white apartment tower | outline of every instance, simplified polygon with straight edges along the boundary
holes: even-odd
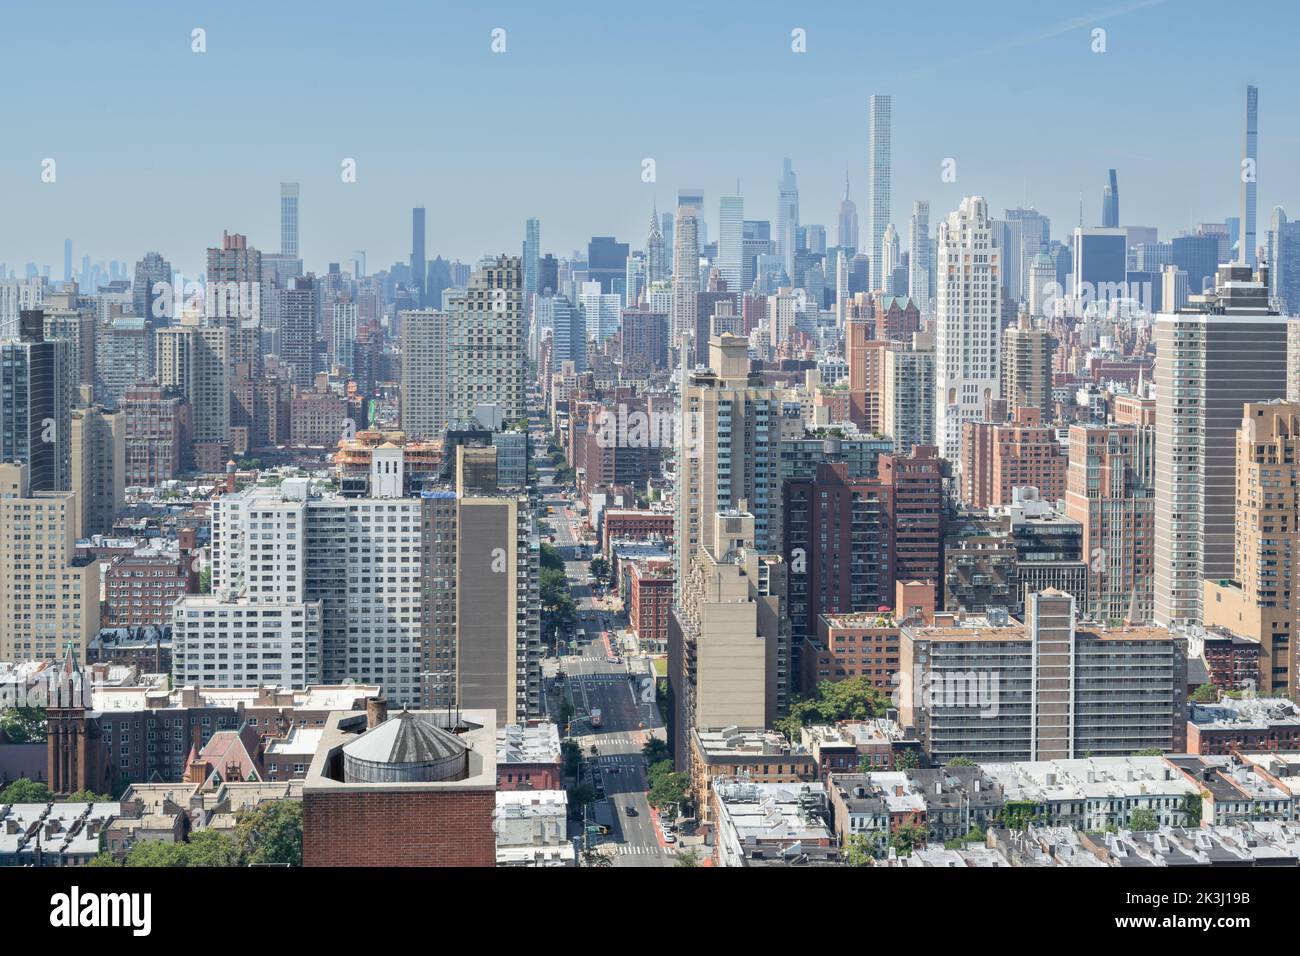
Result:
[[[958,462],[963,422],[983,420],[989,401],[997,397],[1000,384],[1000,323],[1001,297],[1000,252],[995,246],[987,203],[981,196],[968,197],[938,226],[935,299],[936,311],[936,437],[942,457]]]
[[[674,228],[673,253],[674,257],[672,314],[671,319],[671,345],[680,348],[683,338],[694,333],[696,314],[696,296],[700,289],[699,253],[697,208],[691,205],[679,205]]]

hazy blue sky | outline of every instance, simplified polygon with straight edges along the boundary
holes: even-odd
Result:
[[[278,184],[301,181],[302,255],[314,271],[364,248],[372,271],[409,255],[409,207],[428,208],[428,252],[472,261],[485,252],[518,251],[526,217],[541,218],[543,250],[566,255],[596,234],[643,244],[652,199],[668,210],[680,185],[704,188],[711,236],[716,236],[717,198],[741,183],[747,218],[771,218],[783,155],[792,157],[801,192],[801,221],[826,223],[830,241],[847,166],[861,215],[866,211],[866,99],[876,91],[893,96],[893,216],[903,236],[913,199],[928,198],[936,220],[968,193],[984,194],[995,211],[1027,202],[1052,216],[1054,236],[1076,223],[1080,191],[1087,224],[1098,223],[1106,169],[1118,168],[1123,223],[1159,226],[1163,238],[1197,222],[1235,215],[1246,83],[1260,86],[1259,233],[1279,202],[1300,215],[1300,68],[1295,55],[1300,15],[1289,1],[1231,5],[1205,0],[968,3],[792,2],[513,2],[484,4],[420,2],[36,2],[8,0],[0,8],[0,85],[8,99],[0,145],[0,260],[13,270],[34,259],[62,277],[62,239],[74,238],[74,258],[133,260],[155,248],[192,274],[224,229],[245,233],[263,251],[278,251]],[[358,182],[339,181],[344,157],[357,160]],[[791,52],[791,29],[807,30],[807,53]],[[641,182],[642,158],[656,159],[658,182]],[[39,181],[46,156],[57,160],[57,183]],[[206,29],[207,53],[190,52],[194,27]],[[506,53],[491,53],[491,30],[506,29]],[[1106,29],[1106,53],[1091,52],[1093,26]],[[940,182],[940,163],[957,160],[957,182]]]

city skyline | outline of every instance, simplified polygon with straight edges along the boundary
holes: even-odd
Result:
[[[1156,225],[1162,237],[1237,213],[1244,88],[1256,84],[1262,93],[1259,219],[1268,222],[1274,206],[1300,203],[1285,187],[1300,171],[1284,90],[1294,86],[1297,68],[1265,50],[1225,50],[1227,62],[1254,61],[1238,75],[1187,70],[1155,114],[1132,109],[1132,93],[1177,64],[1214,10],[1206,5],[1153,2],[1106,6],[1066,21],[1023,3],[1024,32],[1008,36],[970,12],[946,4],[940,26],[898,10],[871,14],[878,33],[901,40],[929,32],[912,69],[852,66],[854,26],[866,10],[807,15],[760,5],[753,17],[716,24],[735,37],[734,46],[676,77],[674,70],[706,46],[712,12],[692,11],[700,29],[675,37],[672,17],[633,16],[610,26],[613,43],[587,51],[585,76],[604,70],[626,82],[588,83],[564,95],[578,77],[544,57],[582,12],[548,18],[523,8],[478,14],[444,10],[444,28],[426,36],[438,81],[418,76],[396,55],[355,84],[319,64],[368,59],[345,45],[392,44],[398,54],[416,42],[392,31],[406,3],[377,10],[343,38],[270,9],[248,18],[241,4],[200,16],[162,9],[126,41],[100,49],[94,26],[111,22],[102,11],[86,8],[81,29],[66,36],[66,52],[76,67],[42,79],[42,109],[28,117],[21,148],[0,154],[0,196],[23,230],[0,234],[0,261],[19,275],[30,260],[60,276],[64,239],[72,238],[74,269],[81,260],[130,262],[156,250],[189,276],[202,271],[203,252],[225,230],[246,234],[254,247],[271,253],[279,246],[278,184],[301,183],[302,255],[313,272],[364,249],[372,271],[409,259],[409,215],[414,205],[428,208],[428,256],[474,262],[483,255],[518,251],[528,217],[543,221],[547,251],[566,256],[596,234],[640,242],[650,207],[671,208],[673,192],[684,185],[702,185],[709,237],[718,235],[718,199],[741,189],[747,217],[775,221],[780,158],[788,154],[800,181],[800,222],[835,226],[846,167],[863,198],[869,179],[865,114],[873,93],[892,99],[892,220],[901,234],[913,202],[926,199],[939,217],[971,194],[983,195],[994,212],[1029,203],[1059,224],[1074,223],[1082,192],[1087,226],[1097,213],[1108,169],[1116,168],[1124,184],[1124,224]],[[994,95],[1004,115],[1035,117],[1025,143],[985,122],[987,97],[954,96],[938,78],[947,62]],[[739,130],[782,112],[818,123],[816,146],[773,142],[770,150],[752,150]],[[597,116],[614,103],[645,113],[647,123],[610,124],[592,148],[576,149],[556,115]],[[193,117],[190,103],[207,101],[218,81],[230,101],[260,102],[272,77],[283,87],[285,74],[302,78],[301,87],[277,91],[278,109]],[[474,102],[513,126],[510,150],[494,137],[450,136],[456,122],[472,122]],[[1072,116],[1050,71],[1068,66],[1105,121]],[[733,57],[763,63],[764,87],[737,84],[735,98],[719,95],[716,81]],[[39,69],[35,44],[20,43],[0,69],[11,88]],[[404,93],[439,94],[428,130],[406,126]],[[122,102],[87,93],[90,71],[109,67],[132,98]],[[983,39],[990,50],[1015,51],[1016,72],[968,56],[963,50]],[[328,134],[302,120],[313,102],[330,102],[341,119]],[[37,35],[37,8],[21,5],[8,14],[16,39]],[[136,58],[166,72],[168,83],[142,96]],[[636,91],[638,71],[650,75],[669,123],[653,122],[656,100]],[[1198,143],[1172,164],[1152,149],[1181,138]],[[717,115],[736,125],[735,147],[716,144]],[[203,28],[206,53],[192,53],[191,30]],[[356,161],[356,182],[341,182],[341,163]],[[41,182],[43,160],[55,160],[56,182]],[[475,97],[456,96],[448,82],[472,83]],[[655,183],[642,182],[644,159],[654,159]],[[496,28],[505,29],[503,53],[490,50]],[[795,30],[805,30],[806,53],[793,52]],[[1093,52],[1096,28],[1105,29],[1105,53]],[[943,162],[955,160],[956,180],[942,181]],[[702,158],[696,148],[702,135],[715,144]],[[810,103],[801,92],[810,86],[826,92]],[[1036,67],[1043,82],[1024,85]],[[688,108],[726,102],[725,110]],[[80,121],[74,138],[66,116]]]

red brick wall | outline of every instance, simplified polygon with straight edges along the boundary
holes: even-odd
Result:
[[[304,866],[495,866],[495,838],[492,826],[495,803],[494,791],[367,792],[304,793]]]

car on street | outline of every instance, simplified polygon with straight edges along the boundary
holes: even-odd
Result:
[[[666,831],[664,835],[664,839],[666,844],[676,844],[676,838],[675,834],[670,831]]]
[[[629,804],[625,808],[625,812],[626,816],[633,817],[638,815],[636,808],[633,805]]]

